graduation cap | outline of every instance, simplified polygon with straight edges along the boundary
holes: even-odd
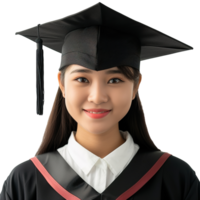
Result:
[[[44,82],[43,75],[44,71],[43,66],[43,54],[42,45],[54,50],[62,54],[61,59],[60,70],[66,66],[72,64],[77,64],[96,71],[107,69],[117,66],[124,65],[129,66],[140,71],[140,61],[162,56],[187,50],[193,49],[193,48],[169,36],[130,18],[110,8],[100,2],[92,6],[79,12],[57,20],[38,25],[23,31],[15,33],[23,36],[37,43],[36,60],[36,70],[37,106],[37,114],[42,115],[43,113],[44,95]]]

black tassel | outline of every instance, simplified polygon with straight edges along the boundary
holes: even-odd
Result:
[[[39,29],[40,24],[38,24],[38,38],[36,38],[35,42],[37,43],[36,58],[36,85],[37,103],[37,114],[42,115],[43,113],[44,95],[44,71],[43,56],[43,52],[42,48],[43,40],[40,38]]]

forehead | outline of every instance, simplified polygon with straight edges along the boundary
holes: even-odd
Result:
[[[98,71],[90,69],[89,69],[86,67],[79,65],[75,64],[71,64],[73,65],[69,65],[67,68],[67,71],[70,73],[75,70],[80,69],[87,70],[93,72],[105,72],[110,70],[111,69],[116,70],[119,68],[115,67],[112,67],[108,69],[103,69],[105,70]]]
[[[106,77],[110,74],[114,75],[116,74],[121,76],[126,79],[126,78],[130,80],[130,79],[127,75],[127,73],[134,74],[134,70],[131,66],[125,65],[123,66],[129,68],[128,72],[126,69],[125,71],[121,69],[121,65],[119,68],[118,66],[112,67],[111,68],[98,71],[89,69],[86,67],[76,64],[70,64],[72,65],[68,65],[65,71],[64,77],[75,77],[72,75],[77,75],[75,74],[81,75],[78,73],[83,73],[92,76],[94,75],[99,76],[106,76]],[[131,81],[132,83],[132,80]]]

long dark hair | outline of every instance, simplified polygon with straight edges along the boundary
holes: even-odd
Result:
[[[35,156],[41,154],[48,152],[54,151],[68,143],[68,140],[72,131],[77,131],[77,122],[72,118],[67,109],[65,103],[65,98],[63,98],[62,93],[59,86],[56,96],[51,113],[49,117],[48,121],[43,138],[42,142]],[[119,129],[123,131],[128,131],[131,135],[135,143],[137,143],[140,147],[145,149],[149,151],[161,151],[155,145],[151,139],[148,132],[142,107],[138,92],[138,90],[134,99],[128,112],[124,118],[119,121]],[[139,77],[140,73],[139,70],[132,68],[128,66],[118,66],[118,69],[122,71],[122,72],[128,79],[133,81],[135,86],[139,83]],[[64,86],[64,77],[67,66],[65,66],[61,71],[61,82]]]

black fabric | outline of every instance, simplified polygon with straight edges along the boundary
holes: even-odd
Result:
[[[139,69],[140,63],[140,55],[141,47],[139,42],[136,38],[129,34],[126,34],[120,31],[115,30],[104,26],[91,26],[86,28],[78,29],[72,31],[66,35],[62,48],[62,53],[61,62],[59,70],[60,70],[67,65],[74,64],[78,64],[97,71],[103,70],[112,67],[116,66],[125,65],[131,66],[136,69]]]
[[[80,177],[61,156],[57,151],[39,155],[37,157],[43,165],[56,181],[68,191],[82,200],[115,200],[119,194],[126,191],[134,183],[144,175],[145,171],[148,171],[163,153],[158,151],[151,152],[147,152],[141,149],[140,149],[128,165],[116,179],[100,194]],[[193,169],[184,161],[172,155],[171,155],[159,170],[144,186],[131,197],[127,200],[146,200],[150,199],[155,200],[200,200],[200,183]],[[31,160],[27,160],[14,168],[4,183],[0,198],[0,200],[63,200],[64,198],[59,195],[48,183],[35,166]]]
[[[36,58],[36,85],[37,103],[37,108],[36,110],[37,114],[41,115],[43,114],[44,96],[44,66],[43,53],[42,46],[43,42],[41,38],[40,39],[39,28],[40,25],[38,25],[38,37],[35,42],[37,43]]]
[[[40,36],[43,41],[43,45],[52,49],[62,54],[61,63],[59,70],[63,67],[70,64],[78,64],[97,71],[120,65],[128,65],[139,70],[140,70],[140,61],[161,56],[192,49],[189,45],[183,43],[163,33],[134,20],[114,10],[113,10],[100,2],[88,8],[76,13],[63,18],[42,24],[40,24]],[[37,26],[15,33],[34,41],[37,36]]]

